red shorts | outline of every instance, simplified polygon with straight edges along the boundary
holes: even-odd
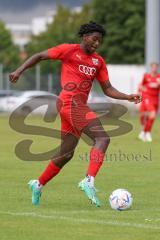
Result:
[[[71,101],[73,102],[64,103],[60,110],[61,124],[61,129],[62,135],[66,135],[66,134],[70,133],[79,138],[80,137],[83,130],[93,119],[97,118],[97,115],[85,104],[81,102],[75,101]]]
[[[157,112],[158,110],[158,101],[154,100],[156,99],[148,98],[144,98],[140,106],[140,112],[154,112],[152,111]]]

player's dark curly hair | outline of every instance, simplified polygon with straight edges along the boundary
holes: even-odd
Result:
[[[103,37],[106,35],[106,31],[105,30],[102,26],[102,25],[96,23],[92,21],[89,21],[91,22],[81,25],[79,30],[78,35],[81,37],[85,34],[96,32],[97,32],[101,33]]]

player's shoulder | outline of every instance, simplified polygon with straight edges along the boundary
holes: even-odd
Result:
[[[145,72],[147,73],[144,73],[144,77],[146,78],[150,77],[150,73],[149,72]]]
[[[79,45],[80,44],[67,43],[63,43],[62,45],[72,48],[73,47],[78,47]]]

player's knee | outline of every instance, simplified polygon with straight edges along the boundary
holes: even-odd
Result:
[[[70,160],[71,160],[72,156],[73,158],[74,152],[74,151],[66,153],[61,154],[63,153],[56,155],[58,156],[53,156],[51,160],[54,161],[55,164],[61,168],[62,167]]]
[[[109,136],[105,136],[102,140],[102,142],[106,148],[109,144],[110,142],[110,137]]]
[[[69,161],[71,158],[72,160],[73,154],[74,156],[74,151],[73,151],[71,152],[70,152],[66,154],[65,155],[65,159]]]
[[[149,113],[149,118],[154,119],[156,117],[156,113],[157,112],[153,111]]]
[[[108,146],[110,142],[110,137],[106,135],[106,136],[101,137],[97,138],[96,139],[96,143],[99,147],[100,145],[100,148],[106,150],[106,149]]]

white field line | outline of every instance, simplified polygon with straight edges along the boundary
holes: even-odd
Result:
[[[125,227],[137,228],[146,229],[151,229],[160,230],[160,226],[157,226],[148,224],[130,223],[128,222],[114,221],[98,220],[92,219],[78,218],[65,216],[59,215],[49,215],[39,214],[32,212],[14,212],[6,211],[8,212],[2,211],[0,211],[0,214],[3,215],[17,216],[32,217],[38,218],[49,219],[58,220],[67,221],[80,224],[81,223],[90,224],[107,225]],[[61,213],[62,215],[62,212]]]

